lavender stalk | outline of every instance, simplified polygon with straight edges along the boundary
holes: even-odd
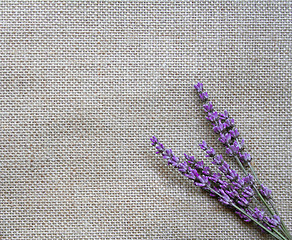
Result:
[[[253,187],[257,194],[268,210],[272,214],[280,215],[271,201],[271,190],[262,185],[257,176],[250,162],[252,158],[249,153],[243,152],[244,146],[244,138],[240,142],[238,138],[239,134],[238,130],[234,127],[234,119],[229,118],[229,113],[225,110],[224,113],[217,113],[213,108],[213,104],[210,102],[203,106],[208,115],[206,119],[211,122],[213,126],[213,130],[216,134],[220,134],[220,137],[218,139],[226,148],[226,153],[231,156],[235,158],[240,167],[245,174],[245,175],[249,175],[244,165],[250,169],[258,184],[261,188],[260,190],[254,185]],[[208,99],[208,93],[203,91],[203,83],[199,83],[194,86],[198,93],[200,99],[205,103]],[[291,235],[287,229],[287,228],[282,220],[280,220],[281,229],[286,236],[290,239],[292,239]],[[271,206],[270,208],[269,203]]]
[[[251,174],[241,179],[238,173],[229,166],[225,160],[224,162],[222,155],[216,155],[215,150],[207,145],[205,141],[199,146],[208,154],[205,156],[213,159],[213,164],[218,166],[218,170],[222,173],[217,172],[213,173],[207,165],[206,167],[204,161],[196,161],[195,157],[184,154],[187,161],[181,162],[179,158],[174,155],[171,149],[167,149],[160,143],[156,137],[151,137],[152,144],[157,150],[156,154],[160,154],[168,161],[168,165],[171,165],[176,168],[186,177],[194,181],[194,184],[210,194],[210,196],[217,198],[219,202],[234,210],[235,213],[246,222],[253,222],[259,226],[264,231],[272,235],[277,239],[284,240],[288,239],[276,229],[279,228],[280,218],[276,215],[272,217],[267,216],[263,210],[259,210],[258,206],[252,209],[251,205],[254,194],[252,188],[254,180]]]

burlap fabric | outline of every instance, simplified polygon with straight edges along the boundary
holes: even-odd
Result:
[[[253,155],[253,164],[261,180],[274,191],[274,197],[282,217],[291,229],[291,130],[290,39],[291,33],[290,14],[291,6],[289,1],[192,1],[177,2],[143,1],[1,1],[1,99],[1,165],[0,169],[1,185],[1,240],[18,239],[181,239],[271,239],[252,226],[244,223],[230,211],[202,192],[153,153],[149,138],[154,134],[178,155],[193,152],[199,159],[204,156],[197,145],[203,138],[219,151],[223,151],[204,116],[200,102],[194,94],[193,84],[202,81],[218,111],[228,109],[246,142],[247,150]],[[227,158],[229,163],[237,169],[237,165]]]

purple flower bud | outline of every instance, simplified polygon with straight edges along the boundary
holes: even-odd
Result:
[[[232,127],[234,127],[234,119],[227,119],[224,124],[225,126],[225,128]]]
[[[230,155],[231,156],[237,155],[239,152],[241,148],[241,145],[237,143],[239,142],[235,141],[230,147],[226,149],[226,153]]]
[[[158,143],[158,139],[154,136],[151,138],[150,139],[152,142],[152,146],[154,146]]]
[[[218,120],[218,114],[215,110],[214,112],[210,112],[208,113],[208,117],[206,117],[206,119],[212,122],[216,121],[217,118]]]
[[[270,225],[270,227],[274,228],[278,226],[280,223],[280,217],[276,215],[274,215],[273,218],[270,218],[266,216],[265,218],[268,222]]]
[[[243,207],[244,207],[248,206],[249,202],[246,198],[242,197],[240,198],[238,198],[237,203]]]
[[[196,187],[197,186],[204,187],[211,185],[210,184],[208,177],[204,176],[200,176],[198,173],[196,176],[198,181],[200,182],[195,182]]]
[[[230,166],[228,165],[226,161],[224,161],[222,165],[222,166],[219,167],[219,170],[225,174],[228,174]]]
[[[251,198],[254,194],[254,193],[253,189],[249,186],[247,186],[242,193],[242,196],[246,198]]]
[[[236,181],[233,182],[233,187],[234,185],[235,189],[239,190],[240,189],[244,186],[245,183],[243,179],[239,177],[238,177]]]
[[[219,201],[224,204],[226,205],[230,205],[232,202],[231,198],[227,195],[223,189],[219,189],[219,191],[222,196],[222,197],[219,198]]]
[[[207,150],[208,148],[208,146],[206,142],[204,141],[201,142],[203,143],[198,145],[202,148],[200,149]]]
[[[194,156],[190,156],[186,154],[184,154],[185,158],[187,159],[189,164],[194,164],[195,162],[195,157]]]
[[[239,176],[235,170],[229,169],[229,173],[227,175],[226,173],[226,178],[227,178],[232,181],[236,180],[238,177]]]
[[[205,111],[208,112],[212,112],[213,108],[212,102],[208,102],[210,103],[203,105]]]
[[[205,156],[207,157],[211,157],[215,156],[215,151],[211,146],[210,148],[206,150],[207,155]]]
[[[204,175],[210,175],[210,168],[206,166],[206,168],[205,166],[202,172]]]
[[[167,149],[165,152],[165,153],[162,154],[164,159],[168,159],[172,158],[173,154],[171,149]]]
[[[175,156],[172,157],[172,158],[168,160],[168,165],[173,165],[174,167],[178,167],[179,165],[179,158]]]
[[[196,169],[189,168],[189,173],[185,173],[184,176],[188,177],[189,179],[194,180],[196,179],[196,175],[197,173]]]
[[[230,134],[232,138],[237,138],[239,136],[239,132],[238,132],[237,128],[233,128],[235,129],[229,131]]]
[[[236,197],[239,197],[239,193],[235,190],[225,190],[225,191],[232,199]]]
[[[213,124],[214,128],[213,126],[213,130],[216,134],[220,133],[225,129],[224,124],[223,125],[219,119],[219,123],[216,125],[217,124]]]
[[[218,138],[219,141],[225,145],[228,145],[231,140],[231,134],[227,133],[225,135],[222,133],[220,133],[220,138]]]
[[[157,144],[156,149],[159,150],[155,153],[158,154],[159,154],[163,152],[164,151],[164,147],[163,144],[158,142],[158,146]]]
[[[231,149],[230,148],[226,148],[226,153],[231,156],[233,156],[233,153]]]
[[[219,179],[218,181],[220,184],[220,188],[224,190],[228,189],[229,185],[226,181]]]
[[[214,125],[213,129],[214,133],[218,134],[219,133],[221,132],[220,128],[218,127],[220,126]]]
[[[251,215],[256,219],[262,221],[263,220],[265,215],[265,211],[263,210],[261,210],[256,207],[254,209],[254,213]]]
[[[244,214],[241,212],[236,210],[235,213],[239,215],[239,217],[243,219],[243,221],[247,222],[251,222],[252,220],[248,217],[249,216],[252,216],[252,212],[248,209],[246,209],[245,212],[247,213],[248,216],[244,215],[246,214]]]
[[[200,161],[196,163],[195,166],[195,167],[197,170],[205,168],[204,167],[204,162],[202,161]]]
[[[198,92],[202,92],[203,90],[203,84],[199,82],[196,86],[195,84],[194,87]]]
[[[250,174],[247,175],[247,176],[243,178],[244,183],[249,185],[253,185],[254,183],[254,177]]]
[[[202,101],[204,101],[208,100],[208,93],[206,92],[204,92],[199,95],[199,96]]]
[[[183,163],[179,163],[178,168],[179,171],[183,173],[187,172],[188,168],[188,166],[187,162],[181,162]]]
[[[212,182],[217,183],[218,181],[221,177],[222,176],[218,173],[213,173],[213,175],[208,178],[212,181]]]
[[[234,144],[230,146],[230,147],[234,154],[238,154],[241,149],[241,145],[236,141],[233,143]]]
[[[224,120],[228,118],[228,113],[226,109],[224,112],[225,113],[219,113],[221,121],[222,120]]]
[[[213,160],[212,164],[217,165],[221,165],[223,160],[223,159],[222,155],[216,155],[213,159]]]
[[[271,197],[272,192],[269,188],[265,187],[262,183],[260,190],[260,192],[262,195],[263,196],[268,199],[272,198]]]
[[[249,154],[245,152],[246,153],[240,153],[239,151],[239,158],[242,163],[250,162],[252,158],[251,158],[250,154]]]

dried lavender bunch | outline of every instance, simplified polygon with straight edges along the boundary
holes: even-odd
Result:
[[[213,148],[207,146],[206,141],[199,145],[207,153],[206,157],[212,157],[213,161],[212,163],[219,166],[218,169],[221,172],[212,172],[209,167],[205,165],[204,161],[196,161],[195,157],[185,154],[186,161],[182,161],[176,156],[174,154],[171,149],[166,149],[158,140],[154,135],[151,139],[153,145],[157,150],[156,154],[160,154],[168,161],[168,165],[171,165],[176,168],[186,177],[193,181],[196,186],[198,186],[220,202],[234,211],[241,218],[246,222],[254,222],[264,231],[268,232],[277,239],[287,239],[278,230],[280,218],[276,215],[272,218],[266,215],[264,210],[261,209],[257,206],[253,208],[251,203],[254,193],[252,189],[254,182],[252,175],[241,178],[239,174],[228,165],[226,161],[224,161],[222,155],[215,155],[215,152]]]
[[[244,173],[242,178],[235,170],[231,169],[227,162],[224,160],[222,155],[217,155],[214,149],[204,141],[199,146],[207,153],[206,158],[212,158],[212,163],[218,167],[218,172],[212,172],[210,168],[205,165],[204,161],[196,161],[195,157],[184,154],[186,160],[182,161],[174,155],[171,149],[166,149],[158,140],[154,135],[151,139],[152,144],[157,150],[156,154],[160,154],[168,161],[168,165],[171,165],[176,168],[186,177],[193,181],[196,186],[209,193],[210,196],[217,198],[219,202],[231,209],[241,218],[246,222],[253,222],[259,226],[261,230],[270,234],[277,239],[288,240],[292,240],[291,236],[280,217],[277,211],[271,202],[271,190],[260,183],[250,164],[251,158],[250,154],[244,151],[244,140],[239,140],[239,133],[234,124],[234,119],[230,118],[228,113],[225,109],[224,113],[218,113],[214,110],[211,102],[207,103],[208,98],[208,93],[203,91],[203,87],[202,83],[198,83],[195,88],[204,104],[204,110],[208,113],[207,120],[211,122],[215,133],[221,135],[218,139],[226,148],[226,153],[230,156],[234,157],[239,164]],[[253,174],[249,174],[246,168],[250,168]],[[265,207],[262,207],[261,200]]]
[[[239,132],[237,128],[235,128],[235,122],[232,118],[231,119],[226,109],[223,113],[219,113],[214,110],[212,102],[207,102],[209,99],[208,93],[203,89],[203,84],[199,82],[198,84],[194,85],[194,87],[199,96],[199,97],[204,104],[203,107],[207,115],[206,119],[212,124],[214,133],[221,136],[217,139],[225,146],[227,154],[235,159],[244,173],[248,176],[248,171],[249,169],[256,180],[256,183],[253,187],[258,197],[265,206],[272,216],[275,215],[279,216],[279,214],[272,201],[273,201],[271,196],[272,192],[271,190],[260,182],[251,164],[250,163],[252,159],[251,155],[244,151],[244,139],[240,140],[239,137]],[[291,235],[287,229],[283,221],[280,218],[280,223],[281,229],[288,238],[292,239]]]

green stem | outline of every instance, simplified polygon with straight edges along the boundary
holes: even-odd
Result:
[[[281,218],[280,219],[280,225],[283,230],[286,234],[290,240],[292,240],[292,237],[290,233]],[[279,217],[279,213],[278,212],[271,201],[269,201],[269,202],[274,210]]]
[[[253,200],[254,200],[259,204],[261,204],[259,200],[254,196],[253,195]]]
[[[257,194],[268,210],[271,214],[272,215],[274,215],[276,211],[274,213],[273,211],[262,196],[258,190],[256,186],[253,186]],[[245,174],[246,175],[248,175],[248,173],[237,156],[234,156],[234,157],[242,170]],[[260,185],[260,181],[258,180],[257,176],[254,171],[254,170],[250,164],[249,162],[248,164],[255,178],[259,185]],[[281,221],[281,225],[283,229],[283,230],[286,234],[285,235],[291,236],[287,229],[283,223],[282,219]],[[278,213],[277,215],[279,215]]]
[[[280,219],[281,223],[282,224],[280,224],[286,234],[287,236],[288,234],[289,239],[292,239],[292,237],[290,233],[282,220],[283,219]],[[256,179],[256,180],[260,186],[261,184],[261,183],[258,178],[251,164],[249,162],[248,165],[250,169],[251,169],[252,173]],[[279,214],[277,210],[274,206],[272,202],[269,199],[268,201],[272,207],[274,211],[275,214],[279,216]],[[270,208],[269,208],[264,200],[263,201],[264,203],[270,212],[272,213]]]
[[[286,237],[289,239],[289,237],[283,229],[279,227],[280,231],[281,230],[281,233],[278,232],[275,227],[274,229],[273,227],[273,231],[275,231],[276,232],[283,237],[287,238]],[[255,211],[250,207],[247,208],[252,212],[255,213]],[[263,219],[262,221],[265,221],[268,225],[268,222],[267,221]],[[282,236],[282,234],[281,234],[282,232],[285,236]]]
[[[260,198],[271,214],[274,215],[273,211],[274,209],[274,211],[279,217],[279,215],[276,209],[270,201],[269,202],[271,205],[272,206],[273,210],[272,210],[268,205],[265,200],[260,193],[256,187],[257,186],[253,186],[256,191],[257,194]],[[288,238],[292,240],[292,236],[291,235],[287,229],[284,223],[281,218],[281,222],[280,224],[283,229],[286,233],[287,236],[288,234]],[[248,173],[237,156],[234,156],[234,157],[242,170],[245,174],[246,175],[248,175]],[[261,185],[261,184],[255,173],[253,168],[252,167],[248,161],[248,165],[250,168],[259,185]],[[216,119],[216,123],[218,126],[218,122]],[[229,146],[231,145],[227,144],[228,147],[231,147]],[[235,141],[237,141],[237,138],[235,138]]]
[[[276,231],[279,236],[278,236],[268,229],[263,225],[255,219],[247,214],[242,210],[234,204],[231,204],[232,206],[241,212],[246,216],[252,220],[258,225],[273,236],[278,239],[284,240],[288,240],[286,239],[288,238],[284,237]]]
[[[275,214],[267,203],[258,190],[254,185],[254,188],[257,194],[260,198],[264,204],[271,214],[273,216]]]
[[[286,234],[289,240],[292,240],[292,237],[290,233],[286,227],[283,221],[282,220],[280,224],[283,230]]]
[[[272,230],[274,231],[280,236],[284,239],[287,240],[287,237],[288,237],[289,240],[289,237],[287,236],[284,236],[278,231],[275,229]]]
[[[237,156],[234,156],[234,157],[241,168],[242,170],[245,174],[246,175],[248,175],[248,172],[246,170]]]
[[[274,213],[268,205],[265,200],[260,193],[256,187],[257,186],[253,186],[257,194],[260,198],[271,214],[274,215]],[[246,170],[237,156],[234,156],[234,157],[239,165],[240,167],[247,176],[248,174]],[[252,172],[255,176],[256,180],[258,181],[257,177],[252,169]],[[249,166],[251,166],[250,163]]]
[[[259,185],[261,185],[261,183],[258,178],[251,164],[250,163],[249,161],[248,164],[248,165],[252,172],[252,173],[254,176]]]
[[[277,239],[280,240],[287,240],[287,238],[286,238],[281,235],[277,235],[273,232],[268,229],[263,225],[251,216],[250,216],[240,208],[236,206],[236,205],[232,203],[233,204],[229,204],[233,207],[242,213],[253,221],[267,232],[269,233]],[[222,198],[223,198],[223,196],[217,192],[212,189],[213,188],[208,187],[209,190]],[[277,234],[279,234],[278,232]]]

